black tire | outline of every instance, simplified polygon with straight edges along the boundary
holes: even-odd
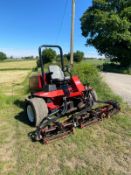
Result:
[[[97,94],[95,90],[93,90],[90,92],[94,102],[96,102],[98,99]]]
[[[90,106],[92,107],[96,104],[98,97],[97,99],[97,95],[95,91],[93,90],[91,90],[89,96],[90,101],[89,99],[90,103]]]
[[[33,99],[28,99],[27,102],[26,108],[27,116],[29,123],[33,126],[38,126],[43,119],[48,115],[48,110],[46,102],[45,103],[44,99],[38,98],[31,98]],[[31,116],[32,114],[32,118],[31,120]]]

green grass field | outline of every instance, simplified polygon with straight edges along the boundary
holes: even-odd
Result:
[[[122,108],[120,113],[112,118],[86,128],[82,130],[76,129],[75,134],[69,136],[63,140],[55,141],[48,145],[43,145],[38,142],[34,143],[28,138],[27,134],[35,129],[31,127],[27,124],[26,115],[23,109],[24,105],[24,100],[28,94],[28,79],[35,65],[35,61],[31,62],[18,62],[4,63],[0,63],[0,175],[127,175],[131,174],[131,109],[125,104],[123,104],[122,100],[111,92],[110,88],[102,81],[100,75],[95,66],[92,66],[92,63],[85,62],[78,65],[75,65],[73,73],[78,74],[83,82],[85,83],[89,82],[96,90],[100,99],[114,99],[120,101]],[[10,71],[7,71],[9,67]],[[21,69],[16,69],[17,68],[23,68]]]

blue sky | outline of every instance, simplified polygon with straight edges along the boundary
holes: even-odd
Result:
[[[0,8],[1,6],[0,15],[0,51],[4,51],[7,55],[12,56],[18,56],[37,55],[37,49],[39,45],[44,44],[60,44],[63,48],[64,52],[69,52],[70,48],[70,28],[71,20],[70,22],[71,16],[71,0],[0,0]],[[86,56],[98,57],[97,51],[91,47],[85,47],[86,39],[81,35],[80,22],[80,18],[85,10],[92,4],[92,0],[76,0],[76,6],[75,29],[75,50],[80,50],[84,51]]]

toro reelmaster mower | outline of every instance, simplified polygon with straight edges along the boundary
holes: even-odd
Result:
[[[120,108],[117,102],[109,101],[97,101],[96,94],[93,90],[89,85],[83,85],[77,75],[72,76],[70,71],[68,67],[64,65],[62,48],[60,46],[46,45],[42,45],[39,49],[39,55],[40,61],[41,73],[36,76],[31,76],[29,81],[31,94],[26,100],[26,106],[27,116],[30,123],[31,124],[37,127],[36,131],[29,134],[33,141],[42,141],[43,143],[47,143],[52,140],[59,138],[62,138],[69,134],[73,132],[76,127],[82,128],[99,121],[103,119],[103,118],[107,118],[120,110]],[[60,52],[61,64],[61,68],[57,65],[49,65],[49,72],[45,73],[44,70],[44,59],[42,56],[42,48],[58,48]],[[101,103],[104,105],[101,107],[93,108],[94,103]],[[68,74],[70,76],[65,76]]]

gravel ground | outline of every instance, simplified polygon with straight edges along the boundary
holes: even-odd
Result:
[[[120,74],[114,73],[101,73],[103,78],[105,81],[114,92],[123,98],[125,102],[127,102],[130,106],[131,104],[131,75]]]

